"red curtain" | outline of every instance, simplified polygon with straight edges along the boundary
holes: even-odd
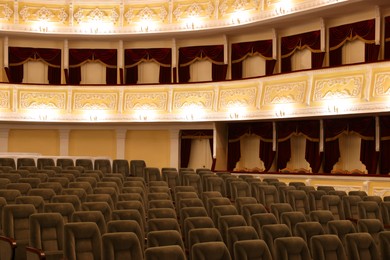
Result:
[[[210,149],[211,149],[211,153],[212,155],[213,141],[213,130],[182,130],[180,133],[180,167],[183,168],[189,167],[188,166],[191,154],[191,144],[193,139],[209,139]]]
[[[385,17],[385,26],[384,24],[385,30],[385,55],[384,55],[386,60],[389,59],[390,59],[390,16],[386,16],[388,17]]]
[[[23,64],[31,60],[40,60],[44,62],[49,66],[48,71],[48,79],[50,84],[61,84],[61,49],[35,48],[13,47],[9,47],[9,67],[10,77],[12,77],[8,80],[12,83],[21,83],[23,80]]]
[[[367,171],[371,174],[375,174],[377,170],[378,161],[379,157],[379,153],[375,151],[375,117],[364,117],[362,118],[353,118],[348,120],[348,127],[350,132],[354,132],[358,134],[361,138],[361,148],[360,159],[362,163],[366,166]]]
[[[154,48],[150,49],[126,49],[125,52],[126,83],[127,84],[136,84],[138,80],[138,69],[137,67],[140,62],[153,60],[160,65],[159,82],[162,83],[171,83],[171,72],[172,52],[171,48]],[[131,74],[128,76],[127,74]]]
[[[281,69],[282,72],[288,72],[292,71],[291,62],[291,57],[295,52],[297,50],[302,50],[307,47],[312,53],[312,68],[321,68],[323,63],[324,53],[321,52],[321,34],[319,30],[317,31],[308,32],[300,34],[284,37],[281,38],[281,53],[282,57],[281,64],[282,64]]]
[[[256,135],[260,137],[260,141],[259,156],[264,163],[265,171],[268,171],[271,167],[275,157],[275,153],[272,149],[273,130],[273,126],[272,122],[257,122],[253,123],[233,123],[228,125],[228,141],[229,139],[228,148],[228,163],[227,167],[229,171],[233,170],[236,164],[240,159],[241,155],[240,146],[240,139],[245,135]]]
[[[323,167],[325,173],[330,173],[332,170],[334,165],[338,160],[340,156],[339,143],[338,137],[344,132],[348,130],[348,125],[346,119],[324,119],[324,135],[325,139],[324,148],[324,163]]]
[[[242,79],[242,72],[243,74],[242,66],[242,62],[248,57],[258,55],[264,57],[266,60],[266,75],[270,75],[273,73],[275,62],[272,58],[272,40],[262,40],[264,41],[259,41],[238,43],[232,44],[231,48],[231,53],[232,57],[231,58],[232,64],[231,69],[232,79]],[[267,62],[271,60],[273,62]]]
[[[291,135],[292,135],[298,132],[297,131],[298,126],[297,121],[287,121],[283,122],[278,122],[277,125],[277,134],[278,138],[277,149],[277,170],[280,170],[286,168],[287,162],[290,160],[291,156],[291,146],[290,141]]]
[[[307,121],[300,121],[298,125],[297,132],[303,134],[306,139],[305,159],[309,163],[313,173],[318,173],[321,166],[323,155],[319,150],[320,132],[320,120],[309,120]]]
[[[348,24],[330,28],[329,31],[330,62],[330,66],[337,66],[342,64],[341,59],[341,51],[335,51],[343,46],[346,41],[350,41],[354,40],[358,38],[363,41],[367,44],[375,44],[375,19],[368,20],[349,24]],[[371,49],[368,58],[366,54],[366,62],[370,61],[374,61],[378,60],[378,55],[374,55],[377,51],[379,55],[379,49],[375,50],[379,47],[365,47]]]
[[[389,158],[390,150],[390,116],[383,116],[381,117],[380,118],[380,139],[381,137],[380,146],[380,159],[379,168],[380,174],[386,174],[386,175],[390,173],[390,162]]]
[[[202,60],[206,59],[210,60],[213,64],[213,81],[217,81],[226,79],[226,65],[222,62],[224,62],[224,45],[213,45],[211,46],[199,46],[185,47],[179,48],[179,82],[184,83],[190,81],[190,75],[189,66],[193,63],[198,60]]]
[[[111,85],[117,84],[117,49],[69,49],[69,83],[76,85],[80,84],[81,78],[81,71],[80,67],[85,63],[91,61],[99,61],[106,65],[106,84]]]

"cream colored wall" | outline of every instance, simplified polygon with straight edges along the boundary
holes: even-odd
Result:
[[[74,156],[102,156],[107,157],[116,158],[116,135],[115,130],[71,130],[69,134],[69,155]]]
[[[166,130],[129,130],[126,135],[125,146],[125,158],[128,160],[145,160],[147,166],[152,167],[160,167],[158,168],[166,167],[170,165],[170,132]]]
[[[59,155],[60,148],[59,135],[58,130],[40,129],[10,129],[9,133],[8,144],[8,152],[17,152],[26,153],[24,152],[33,153],[39,153],[43,155],[49,155],[54,156]]]
[[[171,39],[163,39],[146,41],[144,40],[137,39],[130,41],[126,41],[123,43],[124,49],[130,49],[135,48],[133,49],[142,48],[140,49],[147,48],[171,48],[173,45],[173,40]]]

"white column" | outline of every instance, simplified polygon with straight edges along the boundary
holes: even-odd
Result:
[[[117,59],[117,63],[118,71],[121,73],[120,71],[124,69],[124,55],[123,40],[119,40],[118,44],[118,48],[117,51],[118,52]],[[119,82],[120,80],[120,75],[119,77]]]
[[[175,167],[179,168],[180,167],[179,162],[179,156],[180,158],[179,151],[179,130],[175,129],[171,130],[170,131],[170,167]]]
[[[324,150],[324,130],[323,121],[321,118],[320,123],[320,133],[319,148],[319,152],[323,152]]]
[[[276,122],[273,122],[273,138],[272,147],[272,151],[276,151],[277,145],[276,130]]]
[[[175,82],[175,78],[176,79],[178,80],[177,75],[178,75],[177,58],[177,49],[176,40],[174,37],[172,40],[172,51],[171,56],[172,54],[172,61],[171,59],[172,64],[171,77],[171,82]],[[176,68],[176,73],[172,73],[174,72],[173,68]]]
[[[9,48],[8,50],[9,45],[9,41],[8,36],[5,36],[4,38],[3,49],[4,47],[3,51],[4,55],[3,57],[4,67],[9,67],[9,62],[8,58],[9,54]]]
[[[69,67],[69,47],[68,40],[66,39],[64,40],[63,53],[63,67],[64,69],[68,69]]]
[[[375,43],[376,45],[380,45],[381,35],[381,15],[380,8],[379,6],[375,6]]]
[[[116,129],[116,159],[125,159],[125,151],[126,137],[127,129]]]
[[[70,130],[68,129],[61,129],[60,131],[59,129],[60,141],[60,156],[68,156],[69,154],[69,134]]]
[[[0,152],[3,153],[8,152],[8,145],[9,133],[9,129],[5,128],[4,129],[0,129]]]
[[[376,116],[375,119],[375,151],[378,152],[380,151],[380,120],[378,116]]]
[[[320,21],[320,47],[322,52],[325,52],[326,46],[326,29],[324,17],[323,19],[321,16]]]

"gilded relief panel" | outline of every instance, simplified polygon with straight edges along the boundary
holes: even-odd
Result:
[[[2,3],[0,3],[0,21],[5,23],[12,22],[13,22],[13,18],[12,20],[14,14],[13,7],[13,1],[2,1]]]
[[[173,97],[173,109],[174,111],[186,109],[191,108],[195,108],[208,110],[212,110],[213,106],[214,92],[213,90],[203,90],[199,91],[193,90],[190,90],[186,91],[175,91]]]
[[[385,101],[389,100],[390,96],[390,71],[389,67],[384,69],[378,69],[373,71],[372,80],[372,98],[379,100],[383,100]]]
[[[263,96],[261,101],[262,107],[271,107],[276,105],[280,105],[289,104],[300,106],[300,105],[304,105],[307,91],[308,84],[306,79],[302,78],[300,79],[291,79],[287,81],[269,82],[265,82],[263,88]]]
[[[11,102],[12,90],[10,89],[0,89],[0,110],[7,111],[7,110],[11,110],[12,105]]]
[[[130,112],[136,110],[146,110],[163,111],[167,111],[168,96],[168,92],[164,91],[158,92],[159,91],[153,92],[129,92],[124,92],[124,97],[123,108],[124,112]]]
[[[73,92],[73,107],[72,105],[73,110],[85,111],[86,110],[98,110],[115,111],[117,110],[118,98],[119,94],[116,92],[105,92],[92,91],[90,92]]]
[[[45,109],[62,110],[66,110],[67,98],[67,91],[52,91],[48,92],[44,90],[24,90],[22,89],[18,91],[18,109],[22,110],[29,109]]]
[[[220,1],[220,3],[218,7],[219,15],[220,18],[228,18],[235,13],[243,15],[253,12],[253,13],[260,8],[260,1],[250,0],[222,0],[224,1]],[[245,17],[238,17],[235,19],[241,19],[239,18],[245,19]]]
[[[118,5],[96,6],[79,5],[74,7],[74,11],[73,18],[75,22],[80,25],[85,24],[98,23],[97,26],[101,27],[106,23],[114,25],[118,25],[120,13]]]
[[[68,24],[69,12],[67,5],[54,5],[46,4],[43,6],[38,4],[28,3],[19,3],[19,20],[23,23],[40,23],[44,22],[49,23],[53,23]]]
[[[199,19],[209,19],[213,17],[215,10],[214,1],[209,0],[197,1],[180,0],[174,2],[173,13],[173,22],[177,22],[179,23],[183,21],[183,20],[190,19],[193,17],[197,17]]]
[[[135,23],[139,23],[141,25],[147,23],[168,23],[168,11],[169,9],[168,2],[162,3],[155,3],[135,4],[127,5],[125,6],[124,17],[125,25],[130,25]]]
[[[313,81],[312,102],[315,103],[320,103],[326,101],[332,100],[353,99],[361,99],[363,95],[365,77],[363,72],[358,72],[360,73],[355,73],[335,75],[323,75],[318,77],[314,77]]]
[[[248,86],[238,87],[233,88],[221,88],[219,91],[219,97],[218,110],[227,110],[231,108],[238,107],[244,107],[248,109],[252,109],[256,107],[257,86]]]

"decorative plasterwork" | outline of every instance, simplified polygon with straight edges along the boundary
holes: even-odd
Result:
[[[47,109],[66,110],[66,100],[67,92],[43,92],[24,90],[19,90],[19,108],[23,110],[24,109]]]
[[[0,20],[3,21],[10,21],[12,17],[14,12],[12,8],[11,2],[7,2],[9,3],[0,3]]]
[[[210,1],[178,1],[174,8],[173,15],[176,21],[180,21],[184,19],[193,18],[195,17],[199,19],[200,18],[212,18],[215,9],[214,4]]]
[[[125,7],[125,9],[124,18],[127,23],[127,24],[131,24],[135,22],[155,22],[164,23],[167,21],[168,15],[168,5],[166,4],[148,4],[144,5],[139,5],[141,6],[134,5],[130,5]]]
[[[373,93],[372,94],[373,98],[381,98],[385,97],[388,100],[390,96],[390,70],[386,70],[388,71],[374,72],[374,73]]]
[[[178,91],[174,92],[173,110],[180,110],[185,109],[191,107],[195,107],[210,110],[212,109],[213,103],[214,91],[210,90],[211,91],[204,90],[206,91],[187,91],[189,92]]]
[[[329,93],[340,93],[340,84],[327,84],[328,80],[336,82],[344,82],[348,86],[348,81],[357,82],[358,88],[368,95],[378,86],[375,74],[378,78],[390,69],[390,60],[376,63],[363,64],[292,73],[240,80],[189,84],[147,85],[132,86],[122,85],[93,87],[89,86],[65,86],[49,85],[45,86],[29,84],[28,86],[16,84],[2,83],[0,87],[0,121],[11,121],[52,120],[58,122],[78,122],[91,111],[95,114],[88,119],[96,121],[103,120],[100,116],[104,114],[104,122],[126,122],[133,120],[152,120],[147,111],[153,112],[153,122],[167,122],[188,120],[207,121],[252,120],[261,120],[279,118],[320,117],[365,113],[388,113],[390,93],[384,92],[382,98],[361,98],[361,94],[351,95],[358,98],[346,98],[342,95],[334,95],[332,99],[316,102],[312,101],[314,92],[318,81],[321,86],[327,85]],[[34,109],[44,110],[48,112],[55,109],[56,115],[36,117]],[[351,94],[356,90],[353,86]],[[348,103],[347,107],[341,106]],[[134,116],[141,112],[140,116]]]
[[[119,18],[119,11],[117,7],[116,6],[98,7],[86,7],[82,6],[80,7],[76,7],[75,9],[74,16],[73,14],[74,19],[78,24],[94,22],[100,23],[105,22],[115,24],[118,22]]]
[[[299,81],[295,82],[275,83],[270,82],[265,84],[263,98],[262,102],[263,106],[267,106],[281,104],[300,104],[304,103],[306,90],[307,86],[307,81]]]
[[[45,4],[44,6],[40,5],[39,6],[26,4],[20,9],[19,14],[21,21],[28,23],[33,22],[57,22],[63,24],[67,22],[68,16],[68,12],[65,8],[61,6],[57,6],[49,5]]]
[[[316,79],[314,83],[313,96],[313,101],[315,102],[334,99],[341,99],[360,98],[362,95],[364,80],[364,73],[359,75],[355,75],[349,76],[350,75],[335,77],[330,76],[323,79]]]
[[[231,89],[221,89],[220,92],[219,104],[218,108],[222,110],[227,109],[225,110],[235,107],[239,107],[254,108],[256,103],[257,87],[247,87],[249,88]]]
[[[136,93],[128,92],[130,93],[125,93],[124,100],[124,111],[129,112],[133,110],[147,110],[166,111],[167,108],[168,94],[167,92],[141,93],[143,92]]]
[[[11,98],[10,100],[11,94],[11,90],[8,90],[0,89],[0,109],[4,109],[9,110],[11,107]]]
[[[74,92],[73,103],[74,101],[73,108],[75,110],[108,110],[113,111],[117,110],[118,98],[118,93],[82,93],[76,92],[75,94]]]
[[[219,12],[219,16],[222,18],[235,13],[238,12],[246,12],[241,14],[243,15],[248,14],[248,12],[252,12],[258,10],[260,6],[260,1],[252,0],[225,0],[221,1],[219,6],[218,8]],[[246,17],[242,17],[243,19]]]

